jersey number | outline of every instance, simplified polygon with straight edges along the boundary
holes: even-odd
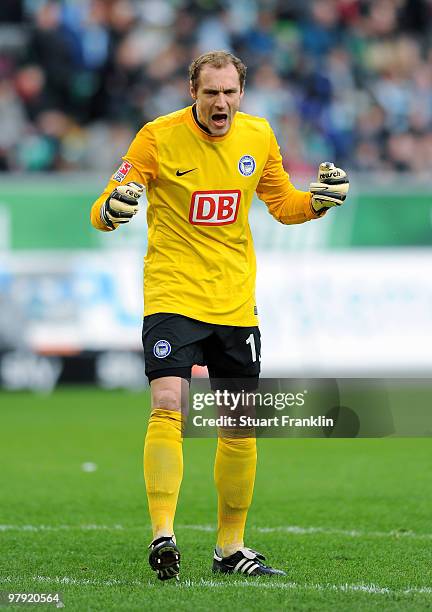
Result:
[[[250,345],[252,357],[252,361],[256,363],[257,358],[255,342],[254,334],[252,333],[251,333],[245,342]],[[260,360],[260,355],[259,358]]]

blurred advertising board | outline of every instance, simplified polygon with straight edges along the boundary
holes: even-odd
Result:
[[[250,222],[258,259],[257,302],[263,338],[262,367],[263,375],[318,376],[431,375],[432,355],[427,339],[432,335],[432,248],[432,202],[430,185],[421,185],[409,177],[352,175],[349,203],[318,221],[289,227],[274,222],[263,203],[256,199],[251,207]],[[87,175],[55,175],[23,175],[2,185],[0,200],[0,385],[10,388],[49,388],[60,382],[97,382],[106,386],[139,386],[145,384],[141,346],[142,300],[142,260],[148,245],[144,195],[140,212],[132,222],[114,233],[97,232],[89,223],[90,205],[104,187],[104,178]],[[306,180],[293,180],[298,187],[307,188]]]
[[[262,335],[262,370],[266,375],[299,376],[357,376],[426,375],[432,371],[432,352],[427,339],[432,336],[432,281],[429,273],[432,266],[432,250],[381,250],[317,251],[293,254],[258,253],[257,301]],[[27,371],[43,375],[44,367],[55,382],[99,381],[109,386],[138,386],[145,383],[141,350],[142,294],[142,270],[140,253],[133,251],[105,254],[89,251],[62,252],[48,251],[4,255],[0,257],[0,378],[3,385],[10,388],[26,386],[17,373]]]
[[[117,255],[115,267],[108,265],[105,255],[96,252],[66,251],[15,252],[0,256],[0,386],[9,389],[23,389],[50,390],[60,383],[96,383],[105,387],[141,388],[146,386],[143,358],[141,354],[140,329],[142,318],[142,292],[141,288],[142,270],[139,253],[122,252]]]
[[[257,281],[257,299],[263,339],[262,365],[272,372],[289,372],[295,375],[305,372],[322,376],[358,376],[424,374],[432,374],[432,352],[428,338],[432,337],[432,277],[430,273],[432,262],[432,249],[378,249],[297,253],[292,256],[277,257],[271,254],[260,254]]]
[[[274,222],[263,203],[256,198],[252,206],[250,221],[256,249],[261,251],[353,248],[362,247],[411,247],[432,245],[432,203],[430,183],[422,184],[407,177],[396,177],[392,175],[377,176],[369,174],[350,176],[351,183],[349,199],[344,207],[315,223],[286,227]],[[120,248],[146,250],[145,196],[143,196],[141,210],[132,223],[109,236],[92,228],[89,222],[90,205],[105,187],[106,178],[87,175],[54,175],[50,176],[20,176],[3,183],[0,198],[0,250],[59,250],[71,249],[94,250]],[[297,187],[307,189],[309,181],[304,178],[292,180]]]

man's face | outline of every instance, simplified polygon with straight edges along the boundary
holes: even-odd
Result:
[[[199,75],[197,88],[190,87],[190,92],[192,97],[196,102],[197,112],[200,123],[207,127],[211,134],[217,136],[225,135],[229,130],[235,114],[239,108],[241,98],[243,97],[243,92],[240,88],[240,82],[238,72],[233,64],[229,64],[219,69],[209,65],[204,65]]]

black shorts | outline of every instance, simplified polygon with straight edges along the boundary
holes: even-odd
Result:
[[[165,376],[177,376],[190,380],[193,365],[207,365],[210,379],[242,378],[249,379],[252,387],[257,383],[260,371],[261,338],[258,326],[243,327],[212,324],[199,321],[182,315],[167,313],[158,313],[144,317],[142,336],[145,360],[145,370],[149,381]]]

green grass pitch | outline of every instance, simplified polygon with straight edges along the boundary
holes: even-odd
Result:
[[[287,570],[287,577],[276,579],[246,579],[213,575],[210,569],[215,536],[216,500],[212,474],[215,440],[185,440],[185,472],[176,521],[178,542],[183,554],[181,581],[161,584],[146,564],[150,535],[142,473],[142,445],[149,409],[147,394],[87,389],[62,389],[49,396],[22,393],[0,394],[1,441],[0,450],[0,590],[20,592],[62,592],[67,610],[270,610],[432,610],[432,439],[310,440],[260,440],[258,471],[253,505],[249,515],[246,545],[265,553],[270,563]],[[82,471],[85,463],[96,464],[96,471]]]

